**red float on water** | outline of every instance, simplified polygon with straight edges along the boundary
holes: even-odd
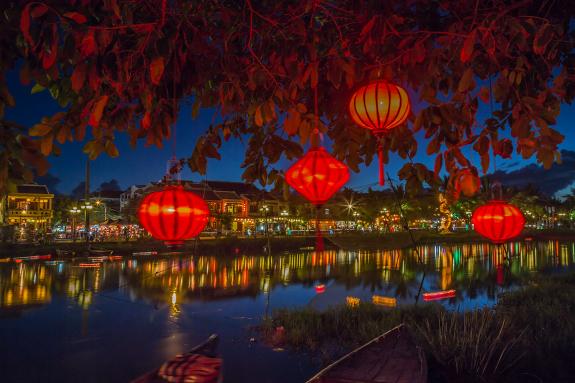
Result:
[[[446,299],[455,297],[456,295],[456,290],[444,290],[446,291],[441,291],[428,293],[424,293],[423,296],[424,301],[430,301]]]

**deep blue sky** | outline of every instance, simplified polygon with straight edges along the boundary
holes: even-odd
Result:
[[[166,163],[171,155],[171,144],[167,142],[162,150],[154,146],[146,147],[141,141],[134,150],[129,146],[127,133],[117,133],[116,143],[121,155],[115,159],[103,154],[91,164],[91,177],[92,191],[103,182],[116,178],[123,189],[133,184],[141,184],[161,179],[166,170]],[[57,112],[61,108],[52,99],[47,91],[30,95],[31,86],[26,87],[20,84],[17,71],[12,71],[8,77],[9,87],[16,100],[16,107],[6,111],[6,118],[31,127],[43,117]],[[62,152],[60,157],[51,156],[49,160],[51,164],[50,173],[60,179],[57,189],[62,193],[68,193],[84,179],[84,174],[86,155],[82,152],[83,142],[68,142],[61,146]],[[177,157],[187,157],[191,154],[197,138],[210,124],[213,118],[213,110],[202,110],[196,120],[192,120],[190,106],[184,106],[181,110],[177,125]],[[241,165],[246,145],[238,141],[231,140],[224,143],[221,151],[222,161],[209,160],[207,178],[221,180],[240,181],[242,172]],[[575,150],[575,133],[572,128],[575,117],[575,106],[564,105],[556,128],[566,137],[560,149]],[[360,190],[374,185],[377,180],[377,165],[373,163],[368,167],[363,166],[360,173],[352,173],[348,186]],[[515,155],[510,160],[497,159],[498,169],[511,170],[520,168],[534,162],[533,159],[526,161]],[[419,144],[419,150],[414,162],[422,162],[432,168],[435,156],[429,157],[425,154],[426,143],[421,133],[417,137]],[[393,154],[386,168],[394,177],[405,161]],[[181,178],[197,180],[201,178],[199,174],[192,174],[187,167]],[[473,162],[479,166],[479,158],[470,151],[466,153]],[[283,160],[278,166],[286,168],[290,165]],[[484,117],[485,113],[480,113],[480,123]]]

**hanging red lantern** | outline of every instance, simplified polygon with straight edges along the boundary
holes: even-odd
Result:
[[[209,209],[206,203],[202,198],[178,185],[179,186],[167,186],[164,190],[153,192],[145,196],[139,206],[138,213],[139,220],[142,226],[155,238],[163,241],[168,245],[178,245],[182,244],[184,240],[192,238],[200,234],[206,225],[210,216]]]
[[[475,171],[468,168],[459,170],[455,177],[455,188],[456,198],[458,198],[461,192],[467,197],[472,197],[480,190],[481,182]]]
[[[364,128],[369,129],[378,137],[379,177],[380,186],[384,184],[383,149],[381,142],[381,137],[390,130],[405,122],[410,112],[410,104],[407,92],[399,86],[382,81],[376,81],[360,88],[354,93],[350,100],[349,109],[352,119],[359,125]]]
[[[307,154],[289,168],[285,177],[287,183],[317,207],[316,224],[316,251],[323,251],[324,247],[319,222],[320,207],[336,193],[349,179],[349,171],[347,166],[333,157],[322,147],[317,147],[309,150]]]
[[[519,208],[513,205],[500,200],[492,200],[486,204],[478,207],[473,213],[471,222],[474,226],[475,231],[487,238],[496,244],[500,244],[519,235],[523,229],[525,224],[525,220],[524,216]]]
[[[289,168],[285,177],[287,183],[312,203],[317,206],[320,206],[329,200],[349,179],[349,171],[347,166],[333,157],[322,147],[309,149],[308,153]]]

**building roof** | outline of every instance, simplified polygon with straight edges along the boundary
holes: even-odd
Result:
[[[215,191],[214,193],[219,197],[222,199],[233,200],[241,200],[242,198],[234,191]]]
[[[203,198],[204,200],[209,201],[218,201],[222,199],[218,196],[211,190],[202,186],[201,188],[193,187],[192,188],[186,187],[186,190],[188,190]]]
[[[30,184],[23,184],[21,185],[17,185],[17,193],[28,194],[50,194],[46,185]]]
[[[216,191],[232,191],[238,194],[255,194],[261,191],[252,184],[245,183],[241,182],[215,181],[202,181],[205,183],[212,189]]]

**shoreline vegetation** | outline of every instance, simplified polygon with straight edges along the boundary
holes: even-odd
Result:
[[[360,250],[379,250],[412,248],[413,244],[408,232],[399,232],[395,233],[343,233],[335,235],[325,235],[324,240],[326,248],[355,251]],[[233,237],[203,238],[196,240],[190,240],[177,250],[191,251],[203,254],[208,253],[216,255],[223,255],[245,253],[264,253],[269,240],[264,236],[253,238]],[[80,253],[86,250],[86,242],[57,242],[45,244],[23,244],[0,243],[0,256],[16,256],[51,253],[55,254],[56,249],[74,251]],[[483,242],[489,242],[472,231],[443,234],[428,231],[418,230],[413,232],[417,245]],[[167,252],[171,251],[162,242],[149,239],[134,241],[92,242],[90,247],[109,249],[120,255],[138,251],[150,251]],[[270,236],[269,241],[272,253],[282,251],[312,250],[315,244],[315,235],[307,236]],[[519,241],[523,240],[542,241],[548,240],[575,241],[575,231],[563,230],[549,230],[547,231],[527,231],[516,239]]]
[[[438,303],[427,303],[400,307],[395,309],[383,308],[370,303],[360,303],[358,307],[336,306],[321,312],[310,308],[286,309],[277,310],[257,328],[266,343],[274,347],[283,347],[296,352],[304,352],[317,356],[321,365],[325,365],[379,335],[404,322],[426,352],[428,358],[430,382],[565,382],[572,381],[575,371],[573,356],[575,352],[575,272],[556,276],[538,275],[527,285],[515,291],[501,294],[496,305],[490,309],[481,309],[464,312],[450,312]]]

